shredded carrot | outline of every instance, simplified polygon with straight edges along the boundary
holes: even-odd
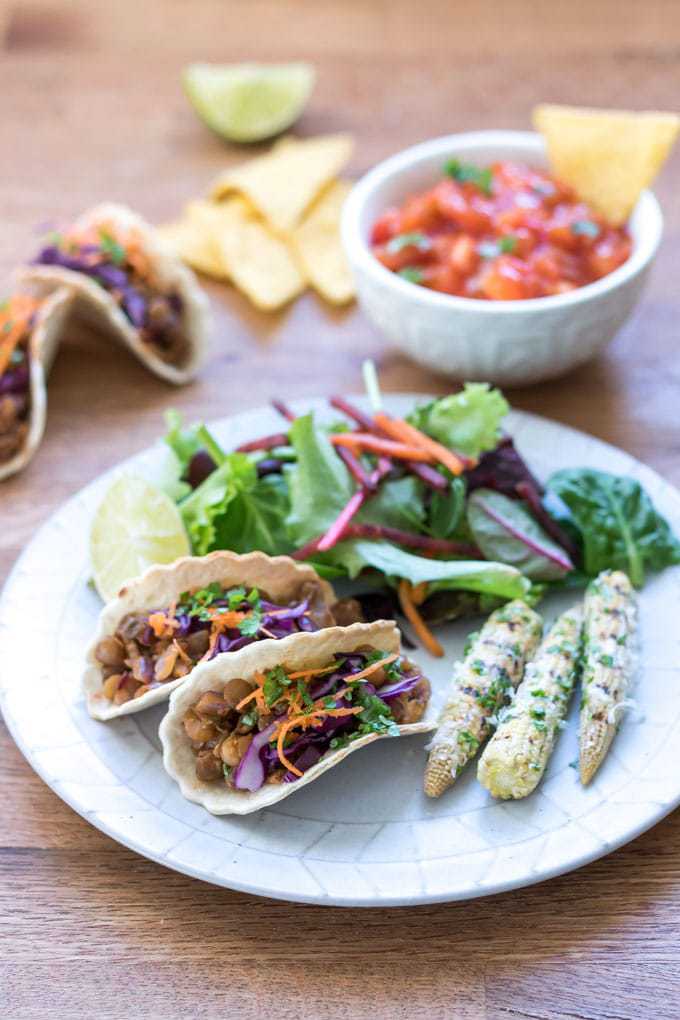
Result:
[[[353,682],[357,680],[365,678],[376,672],[381,668],[397,660],[399,657],[399,653],[394,653],[373,663],[361,671],[347,677],[348,681]]]
[[[288,678],[291,680],[295,680],[310,677],[323,675],[326,673],[334,671],[338,668],[338,664],[334,663],[327,667],[323,668],[298,671],[288,674]]]
[[[7,300],[0,314],[0,376],[4,373],[10,362],[13,352],[26,335],[30,320],[38,306],[38,301],[26,295],[18,294]]]
[[[464,469],[465,465],[461,459],[443,445],[402,419],[392,418],[381,411],[374,415],[375,424],[395,440],[412,445],[430,454],[432,458],[445,466],[455,475],[461,474]]]
[[[404,614],[412,625],[422,643],[433,656],[443,657],[444,651],[441,645],[428,628],[413,601],[411,584],[406,579],[402,579],[399,585],[398,592],[400,604]]]
[[[208,614],[212,625],[220,630],[237,628],[242,621],[250,614],[238,611],[230,610],[226,611],[214,610],[209,610]]]
[[[179,622],[171,616],[169,612],[160,611],[152,614],[148,617],[148,622],[154,633],[155,637],[160,638],[170,636],[180,626]]]
[[[427,582],[421,582],[411,588],[411,600],[415,606],[421,605],[426,598],[428,586]]]
[[[332,434],[330,437],[332,444],[336,446],[347,447],[356,452],[365,450],[395,458],[430,463],[435,458],[421,447],[375,436],[369,433],[357,432]]]

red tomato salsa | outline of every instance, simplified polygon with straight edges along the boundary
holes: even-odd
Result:
[[[484,169],[452,159],[444,165],[446,176],[431,189],[408,197],[401,208],[389,208],[374,224],[371,235],[372,251],[384,266],[410,281],[450,295],[495,300],[516,300],[560,294],[586,285],[610,273],[629,258],[632,242],[626,229],[609,225],[591,206],[579,200],[574,191],[546,172],[511,162],[498,162]]]

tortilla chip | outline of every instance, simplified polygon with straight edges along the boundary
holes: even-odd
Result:
[[[271,230],[243,198],[235,196],[223,203],[197,202],[197,213],[210,231],[224,272],[241,291],[259,308],[269,311],[280,308],[299,294],[304,288],[306,282],[288,245]]]
[[[551,166],[557,177],[574,188],[580,197],[591,204],[614,226],[625,223],[634,207],[642,190],[650,185],[668,156],[680,128],[680,118],[673,114],[650,112],[641,113],[547,105],[539,105],[533,112],[533,124],[545,137]]]
[[[293,234],[292,239],[299,261],[308,280],[321,296],[331,303],[341,305],[354,298],[355,289],[340,237],[340,221],[343,204],[352,186],[348,181],[338,180],[333,182],[324,190]]]
[[[246,197],[272,228],[285,233],[295,229],[303,215],[324,187],[339,173],[350,157],[353,145],[352,137],[344,133],[305,139],[284,139],[269,153],[225,172],[212,186],[211,197],[219,201],[237,192]]]
[[[200,273],[218,279],[223,279],[227,277],[211,232],[207,231],[195,207],[208,203],[192,202],[187,205],[182,219],[159,227],[158,232],[162,242],[176,256]]]

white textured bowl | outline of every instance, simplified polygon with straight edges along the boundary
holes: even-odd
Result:
[[[438,373],[510,386],[531,383],[557,376],[588,360],[613,339],[637,303],[662,234],[663,221],[658,202],[650,191],[643,192],[628,223],[634,246],[629,260],[599,281],[562,295],[515,301],[489,301],[447,295],[410,283],[385,268],[372,254],[368,241],[372,224],[388,207],[401,204],[408,194],[431,186],[441,177],[444,160],[455,156],[484,165],[499,159],[512,159],[543,167],[548,164],[542,138],[533,132],[489,131],[450,135],[414,146],[376,166],[356,184],[344,206],[342,225],[343,241],[356,283],[359,302],[373,323],[394,343],[415,360]]]

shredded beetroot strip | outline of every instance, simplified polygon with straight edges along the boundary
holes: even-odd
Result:
[[[348,523],[339,536],[335,538],[335,542],[345,539],[353,538],[386,539],[410,548],[419,549],[431,553],[448,554],[480,560],[485,558],[480,550],[475,545],[411,533],[387,526],[367,523]],[[305,560],[316,553],[331,547],[320,548],[321,539],[314,539],[292,553],[292,557],[299,560]],[[332,528],[338,523],[337,519]]]
[[[352,476],[360,486],[370,489],[376,489],[377,481],[374,477],[375,472],[370,475],[364,468],[357,456],[350,450],[346,448],[338,447],[336,452],[343,462]]]
[[[317,550],[321,552],[327,551],[335,545],[342,537],[351,519],[366,501],[370,494],[367,489],[360,489],[351,497],[344,508],[325,534],[317,541]]]
[[[283,417],[289,421],[295,421],[297,416],[294,413],[283,401],[276,399],[272,399],[271,403],[274,409]]]
[[[239,445],[234,452],[253,452],[261,450],[268,450],[280,446],[287,446],[289,443],[289,438],[287,434],[283,433],[276,433]]]

